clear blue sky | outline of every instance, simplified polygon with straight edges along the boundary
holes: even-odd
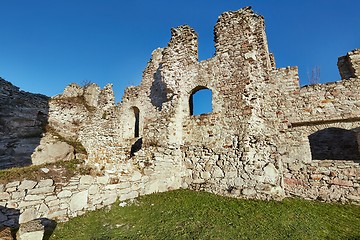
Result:
[[[318,65],[321,70],[321,82],[335,81],[340,79],[336,66],[337,58],[351,50],[360,47],[360,0],[273,0],[188,0],[174,1],[156,0],[146,1],[134,0],[128,1],[108,0],[0,0],[1,19],[0,54],[0,76],[18,86],[23,90],[52,96],[62,92],[66,85],[75,82],[80,84],[85,81],[95,82],[102,87],[108,83],[113,83],[117,101],[121,100],[124,88],[129,85],[136,85],[140,83],[142,72],[154,49],[158,47],[165,47],[170,38],[170,28],[185,24],[191,25],[199,34],[199,59],[203,60],[211,57],[214,53],[213,40],[213,28],[219,15],[224,11],[236,10],[249,5],[258,13],[265,17],[266,27],[270,51],[274,53],[278,67],[298,65],[302,84],[308,84],[307,71]]]

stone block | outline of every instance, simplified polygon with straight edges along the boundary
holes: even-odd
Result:
[[[352,181],[344,180],[337,178],[333,179],[328,182],[331,184],[342,186],[345,186],[349,187],[353,186],[353,182]]]
[[[42,200],[39,200],[35,201],[21,201],[18,207],[21,209],[32,206],[38,205],[42,203]]]
[[[53,194],[55,189],[55,186],[45,186],[43,187],[35,188],[28,191],[28,194],[38,195],[43,194],[41,195],[49,194]]]
[[[142,174],[140,172],[136,171],[134,171],[131,178],[131,181],[137,181],[141,180]]]
[[[13,187],[17,188],[19,186],[20,182],[21,181],[15,181],[13,182],[7,183],[5,187],[6,189],[9,188],[15,188]]]
[[[39,211],[38,209],[38,212],[43,214],[49,212],[49,209],[47,205],[43,203],[40,205]]]
[[[50,235],[53,231],[55,229],[56,223],[53,221],[48,219],[42,218],[41,219],[37,219],[24,223],[20,224],[20,226],[16,236],[18,240],[42,240],[44,237],[46,232],[47,234],[46,235]]]
[[[35,219],[36,218],[36,214],[37,212],[35,208],[28,208],[30,209],[25,209],[24,212],[21,213],[19,219],[19,224],[25,223]]]
[[[68,190],[64,190],[60,192],[57,194],[57,196],[59,199],[71,197],[72,196],[72,192]]]
[[[115,201],[116,203],[117,198],[117,194],[109,194],[111,195],[107,195],[105,199],[103,201],[103,205],[105,206],[113,204]]]
[[[212,174],[214,178],[223,178],[225,176],[223,171],[220,167],[216,166],[213,167],[213,172]]]
[[[83,175],[85,176],[81,176],[80,181],[80,185],[90,185],[94,182],[94,178],[92,176],[88,175]]]
[[[37,188],[41,188],[48,187],[52,186],[54,182],[53,179],[44,179],[46,180],[42,180],[38,183]]]
[[[84,191],[76,193],[71,197],[70,204],[70,211],[73,212],[79,211],[87,207],[88,201],[88,191]]]
[[[89,195],[94,195],[98,193],[99,191],[99,186],[97,185],[91,185],[88,190]]]
[[[120,182],[122,183],[108,185],[106,186],[105,187],[106,190],[123,189],[130,188],[131,186],[129,182]]]
[[[105,175],[106,176],[98,176],[96,179],[96,181],[100,184],[104,185],[108,184],[109,180],[109,176]]]
[[[119,198],[120,201],[124,201],[126,200],[133,199],[139,196],[139,193],[135,191],[134,191],[130,192],[131,193],[121,195]]]
[[[25,190],[21,191],[18,190],[18,191],[12,193],[12,199],[19,199],[25,197]]]
[[[6,200],[10,200],[11,196],[10,194],[6,192],[2,192],[1,194],[0,192],[0,201]]]
[[[40,200],[45,199],[45,196],[43,195],[28,195],[25,197],[25,201],[36,201]]]
[[[272,184],[276,184],[277,180],[279,176],[279,174],[277,170],[273,164],[271,163],[270,163],[266,165],[263,170],[264,170],[265,179],[264,180],[269,183]]]
[[[28,180],[24,180],[24,182],[23,180],[18,188],[20,190],[31,189],[35,187],[37,183],[38,182]]]

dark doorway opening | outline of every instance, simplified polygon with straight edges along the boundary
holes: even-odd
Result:
[[[320,130],[308,136],[309,139],[312,157],[312,159],[317,160],[323,160],[327,159],[332,160],[360,160],[360,155],[359,150],[358,143],[355,132],[349,130],[338,128],[325,128],[327,129]]]
[[[137,107],[133,107],[134,114],[135,120],[134,133],[134,137],[137,138],[139,137],[139,124],[140,118],[139,120],[140,114],[140,112],[138,108]]]

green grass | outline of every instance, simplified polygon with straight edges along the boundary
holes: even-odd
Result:
[[[349,239],[353,240],[360,239],[360,206],[322,203],[297,199],[286,199],[280,202],[272,201],[244,200],[224,197],[204,192],[196,192],[184,190],[168,192],[140,197],[135,203],[125,207],[119,207],[118,203],[113,205],[111,209],[104,209],[92,212],[58,225],[50,239],[74,239],[78,240],[85,239],[101,240],[110,239],[312,239]]]

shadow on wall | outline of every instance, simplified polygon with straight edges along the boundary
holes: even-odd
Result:
[[[31,155],[39,144],[42,136],[45,130],[45,127],[48,121],[48,115],[49,107],[48,102],[49,98],[43,95],[24,92],[19,90],[19,88],[0,78],[0,169],[5,169],[13,167],[21,167],[31,165]]]
[[[55,229],[57,225],[56,221],[45,218],[40,218],[29,221],[21,224],[19,223],[20,217],[20,210],[17,209],[4,207],[0,206],[0,239],[31,239],[32,233],[37,231],[37,237],[39,233],[43,236],[42,240],[48,240],[51,236]]]
[[[162,110],[162,107],[163,103],[167,101],[167,96],[166,87],[164,83],[161,78],[161,71],[162,65],[160,64],[157,70],[154,74],[154,80],[150,88],[150,98],[152,105],[156,107],[158,110]]]
[[[359,144],[355,131],[338,128],[325,128],[327,129],[320,130],[308,136],[310,144],[312,157],[313,160],[349,160],[360,161]]]
[[[142,138],[138,138],[140,139],[137,139],[133,145],[131,147],[130,157],[134,156],[136,152],[138,152],[142,147],[142,142],[143,144]]]
[[[6,236],[11,235],[15,240],[16,233],[19,227],[19,222],[20,210],[17,209],[0,206],[0,239],[4,238],[4,240]]]

